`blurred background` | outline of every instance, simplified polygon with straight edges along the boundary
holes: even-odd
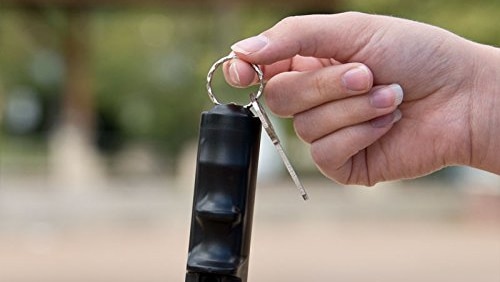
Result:
[[[478,42],[500,46],[499,1],[359,0],[191,1],[160,0],[0,0],[0,281],[184,281],[193,188],[199,113],[212,107],[205,90],[205,76],[213,62],[228,53],[231,44],[245,37],[257,34],[286,16],[315,13],[332,13],[353,10],[403,17],[436,25]],[[311,200],[303,204],[267,137],[263,138],[254,223],[249,281],[473,281],[500,282],[500,177],[466,168],[450,168],[417,180],[379,184],[374,188],[346,187],[330,182],[317,172],[308,155],[308,148],[294,137],[289,120],[274,120],[291,158],[311,196]],[[249,90],[233,90],[226,86],[219,71],[214,80],[214,88],[224,96]]]

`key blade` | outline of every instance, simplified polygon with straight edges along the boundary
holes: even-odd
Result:
[[[273,126],[265,111],[263,110],[261,105],[256,98],[255,94],[251,92],[250,96],[251,100],[251,105],[256,115],[260,120],[266,132],[279,154],[287,170],[301,195],[304,200],[308,200],[309,198],[307,193],[305,189],[299,179],[284,150]]]
[[[280,143],[276,143],[275,146],[287,170],[296,186],[299,191],[299,192],[304,200],[308,200],[309,198],[307,193],[304,187],[298,177],[283,149]]]

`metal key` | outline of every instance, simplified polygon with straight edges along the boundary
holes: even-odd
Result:
[[[261,105],[258,100],[256,94],[252,93],[250,94],[251,104],[251,108],[256,115],[260,120],[264,129],[271,140],[273,144],[277,150],[284,164],[301,195],[304,200],[308,200],[309,198],[307,193],[305,189],[299,179],[287,156],[284,151],[280,141],[272,124],[266,113]]]

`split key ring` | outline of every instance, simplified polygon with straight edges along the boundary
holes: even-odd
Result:
[[[220,105],[221,103],[217,98],[213,92],[211,83],[214,73],[218,67],[227,61],[239,58],[235,54],[231,54],[224,57],[215,62],[210,69],[207,75],[207,80],[206,87],[208,92],[208,96],[215,105]],[[263,72],[257,64],[251,64],[252,67],[257,74],[259,81],[259,87],[257,92],[255,95],[256,99],[259,99],[263,92],[264,86]],[[252,106],[252,101],[243,107],[248,108]]]

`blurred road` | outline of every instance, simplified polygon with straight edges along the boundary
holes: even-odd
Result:
[[[284,281],[290,282],[317,281],[381,282],[406,281],[500,282],[500,204],[498,195],[484,198],[468,194],[461,190],[442,187],[426,183],[394,183],[373,188],[343,188],[326,181],[304,179],[304,183],[309,189],[311,200],[304,203],[286,178],[280,183],[262,183],[258,188],[254,221],[249,281],[269,282]],[[29,179],[2,179],[0,193],[0,282],[41,282],[160,281],[165,282],[184,281],[191,207],[191,188],[182,190],[166,180],[126,181],[112,181],[97,189],[90,189],[86,192],[66,192],[43,181],[35,182]]]

